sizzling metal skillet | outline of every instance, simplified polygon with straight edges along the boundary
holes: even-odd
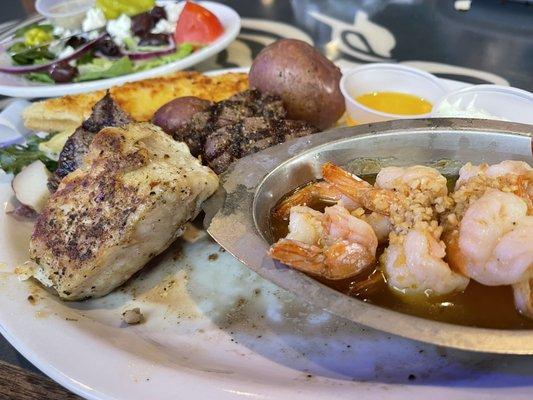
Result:
[[[388,158],[393,165],[421,164],[447,159],[458,161],[462,164],[468,161],[493,163],[508,159],[523,160],[531,163],[531,138],[533,126],[506,122],[468,119],[425,119],[393,121],[332,130],[279,145],[238,161],[222,176],[220,189],[205,205],[206,214],[205,225],[213,238],[223,247],[248,267],[267,279],[308,301],[346,319],[393,334],[438,345],[483,352],[518,354],[533,354],[533,330],[502,330],[467,327],[428,320],[379,307],[342,294],[297,271],[272,260],[266,254],[271,240],[268,223],[270,210],[283,195],[295,188],[320,176],[320,165],[327,160],[343,166],[356,158]]]

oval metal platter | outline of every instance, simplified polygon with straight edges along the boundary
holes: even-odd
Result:
[[[328,160],[344,166],[356,159],[382,159],[385,165],[397,165],[430,164],[440,160],[453,160],[455,171],[464,163],[495,163],[506,159],[523,160],[531,163],[531,136],[533,126],[506,122],[468,119],[421,119],[392,121],[349,128],[339,128],[282,144],[242,159],[236,163],[222,176],[220,189],[205,205],[206,216],[205,225],[212,237],[224,248],[252,270],[283,288],[293,292],[303,299],[346,319],[399,336],[443,346],[483,352],[518,354],[533,354],[533,330],[504,330],[479,328],[449,324],[408,315],[363,302],[340,293],[299,272],[272,260],[266,254],[272,240],[269,227],[270,210],[284,194],[309,181],[320,177],[320,165]]]

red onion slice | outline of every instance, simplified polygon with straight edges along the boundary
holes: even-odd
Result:
[[[102,39],[108,34],[104,33],[97,38],[88,42],[81,46],[77,49],[71,55],[58,59],[52,61],[48,63],[35,65],[19,66],[0,66],[0,72],[12,74],[24,74],[32,72],[45,72],[49,70],[53,65],[63,62],[67,62],[78,58],[84,54],[98,43]]]
[[[159,56],[162,56],[174,53],[176,50],[176,45],[174,41],[170,37],[170,44],[166,47],[157,50],[141,52],[137,51],[136,52],[132,51],[122,51],[122,54],[129,57],[132,60],[143,60]]]

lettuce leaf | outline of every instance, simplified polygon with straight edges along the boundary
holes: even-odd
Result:
[[[117,60],[111,60],[100,58],[95,58],[92,62],[78,66],[79,76],[74,80],[80,82],[99,79],[112,78],[134,72],[134,66],[132,61],[127,57],[123,57]]]
[[[46,83],[54,83],[54,81],[47,72],[35,72],[33,73],[29,73],[25,75],[26,78],[32,81],[34,81]]]
[[[143,71],[147,70],[182,59],[192,53],[195,49],[194,45],[186,43],[179,46],[174,53],[168,55],[152,58],[147,60],[134,63],[126,56],[117,60],[113,60],[102,58],[95,58],[90,62],[78,65],[78,70],[79,74],[75,81],[79,82],[116,77],[134,72]]]
[[[150,69],[176,61],[184,58],[190,54],[194,51],[194,45],[186,43],[179,46],[175,52],[171,54],[163,56],[157,57],[144,61],[137,63],[135,67],[135,71],[142,71]]]
[[[32,135],[26,138],[26,142],[24,145],[20,144],[12,145],[4,148],[0,148],[0,168],[9,173],[17,174],[26,166],[37,160],[41,160],[51,172],[57,168],[57,162],[48,158],[46,154],[39,149],[39,145],[40,143],[48,140],[50,138],[41,138],[36,135]]]

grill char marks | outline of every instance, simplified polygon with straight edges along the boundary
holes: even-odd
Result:
[[[217,130],[207,138],[204,149],[205,150],[203,156],[206,162],[215,172],[219,174],[225,171],[233,161],[291,139],[306,136],[314,133],[318,130],[302,121],[288,120],[277,120],[265,121],[263,118],[251,117],[243,120],[235,124],[223,127]]]
[[[119,127],[124,126],[132,121],[131,117],[126,113],[116,104],[108,93],[99,101],[93,106],[92,113],[88,119],[83,122],[69,138],[59,156],[58,168],[50,179],[48,185],[51,191],[55,191],[57,188],[61,179],[76,169],[81,165],[95,134],[105,127]]]
[[[224,172],[232,162],[237,159],[293,138],[304,136],[318,132],[315,128],[302,121],[286,120],[286,112],[282,102],[277,96],[263,95],[257,90],[247,90],[228,99],[217,103],[206,110],[198,113],[193,116],[190,122],[177,130],[174,135],[175,139],[187,143],[193,155],[198,156],[218,174]]]
[[[29,267],[29,273],[45,285],[54,288],[62,299],[75,300],[104,295],[125,281],[156,255],[165,250],[182,232],[181,227],[200,212],[200,205],[218,188],[218,179],[214,173],[191,156],[185,144],[177,142],[157,127],[147,123],[129,124],[122,128],[110,127],[101,130],[96,134],[80,167],[62,179],[57,190],[52,195],[37,220],[30,242],[30,257],[38,264],[38,268]]]

